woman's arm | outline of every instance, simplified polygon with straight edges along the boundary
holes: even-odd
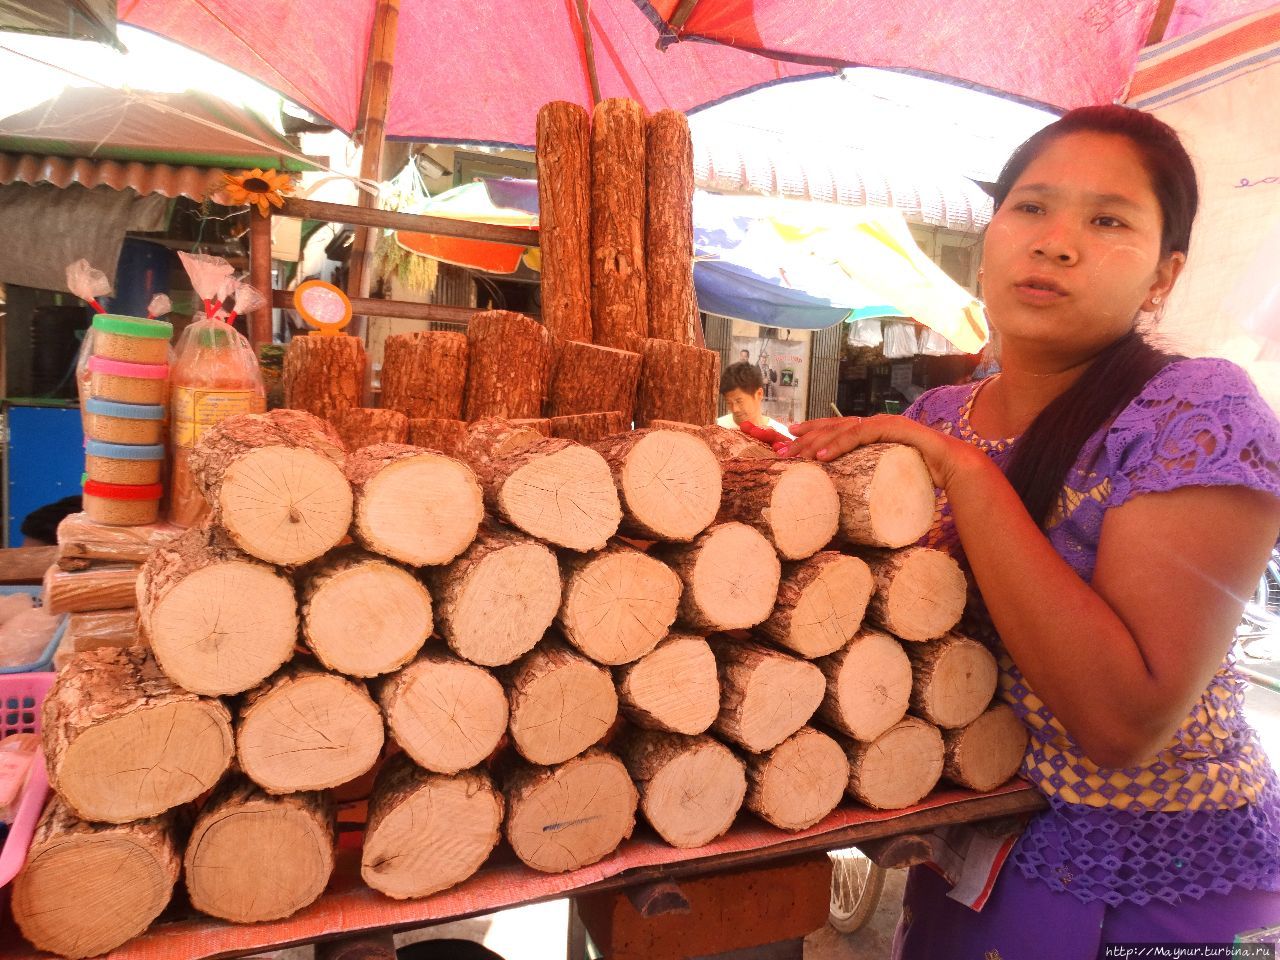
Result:
[[[1082,749],[1100,767],[1126,767],[1147,759],[1167,742],[1202,693],[1222,659],[1245,598],[1252,592],[1280,527],[1280,499],[1242,487],[1187,487],[1171,492],[1138,496],[1105,514],[1092,586],[1085,583],[1052,548],[998,468],[978,449],[899,416],[813,421],[797,428],[798,439],[785,454],[828,460],[868,442],[895,442],[913,445],[924,457],[938,485],[946,491],[958,534],[997,631],[1025,678]]]

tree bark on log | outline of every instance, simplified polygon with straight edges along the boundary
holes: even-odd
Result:
[[[833,811],[843,796],[849,778],[849,764],[842,748],[834,739],[810,727],[804,727],[768,752],[747,757],[748,790],[745,805],[758,816],[779,829],[797,831],[813,826]]]
[[[508,726],[509,710],[506,695],[498,680],[486,670],[437,649],[426,653],[379,685],[377,694],[392,737],[416,764],[434,773],[453,774],[479,765],[497,748]]]
[[[888,634],[864,626],[843,649],[815,661],[826,680],[826,690],[819,712],[819,717],[836,730],[856,740],[867,742],[874,741],[902,720],[908,709],[912,684],[911,664],[901,644]]]
[[[433,630],[432,598],[424,585],[410,572],[388,560],[353,545],[338,550],[298,572],[303,639],[325,668],[356,677],[367,678],[395,671],[415,657]]]
[[[813,664],[755,643],[724,638],[711,641],[711,646],[716,658],[722,694],[719,714],[713,726],[714,731],[752,753],[760,753],[773,748],[807,724],[821,703],[824,691],[823,674]]]
[[[566,556],[560,561],[564,584],[562,601],[557,619],[566,640],[582,653],[598,663],[612,665],[629,663],[651,652],[667,633],[676,616],[682,586],[676,574],[662,562],[630,547],[615,545],[595,554]]]
[[[163,671],[179,685],[195,693],[217,696],[239,693],[256,686],[281,667],[292,656],[298,629],[298,608],[293,583],[274,568],[242,552],[217,527],[196,528],[158,549],[142,568],[137,590],[140,625]]]
[[[865,562],[858,558],[825,550],[804,561],[784,564],[776,605],[771,615],[759,626],[759,632],[775,643],[807,659],[825,656],[844,648],[858,631],[874,588],[873,578]]]
[[[837,530],[840,506],[834,485],[822,467],[816,463],[791,460],[771,460],[761,458],[723,462],[723,494],[717,520],[721,522],[736,521],[751,525],[766,537],[784,560],[803,560],[829,545]]]
[[[903,641],[924,641],[941,637],[954,628],[961,618],[967,598],[967,587],[964,575],[956,561],[941,551],[923,547],[915,547],[893,552],[868,551],[863,554],[876,581],[876,591],[868,607],[868,618]]]
[[[467,425],[462,450],[463,459],[483,477],[490,461],[512,455],[537,444],[545,435],[529,425],[529,421],[518,422],[502,418],[495,417],[482,419]]]
[[[453,458],[464,459],[463,451],[466,438],[467,423],[461,420],[425,418],[427,419],[410,419],[409,424],[409,444],[434,451]]]
[[[646,197],[647,205],[646,246],[648,337],[686,344],[692,343],[690,327],[696,307],[693,274],[693,217],[694,173],[692,140],[687,117],[678,111],[663,109],[646,120]]]
[[[483,516],[483,498],[474,474],[463,462],[409,445],[384,444],[356,451],[346,461],[346,475],[356,496],[352,537],[367,549],[413,566],[437,565],[451,562],[472,542]]]
[[[153,817],[196,798],[214,785],[230,765],[234,749],[230,714],[221,701],[198,696],[174,685],[146,650],[106,648],[77,655],[61,672],[46,697],[42,714],[44,748],[50,784],[77,816],[95,822],[121,823]]]
[[[641,429],[622,433],[598,442],[592,446],[607,462],[618,491],[623,513],[620,529],[623,534],[637,539],[688,542],[702,532],[715,520],[721,497],[721,467],[705,443],[698,438],[678,431]]]
[[[538,176],[540,250],[542,257],[542,317],[549,331],[559,340],[590,343],[593,335],[591,316],[591,245],[590,241],[591,157],[590,117],[579,104],[555,100],[542,106],[538,112],[536,127],[536,157]]]
[[[283,370],[285,406],[290,409],[303,411],[327,420],[342,410],[362,407],[367,361],[363,343],[358,337],[344,335],[343,336],[296,336],[290,341],[285,356]]]
[[[913,806],[925,798],[936,786],[943,772],[943,741],[938,728],[919,718],[907,716],[871,743],[852,741],[844,745],[851,769],[847,791],[852,798],[873,809],[894,810]]]
[[[989,706],[995,693],[998,680],[998,666],[995,658],[981,643],[952,632],[941,639],[905,645],[906,652],[912,663],[914,677],[910,705],[914,713],[945,730],[963,727],[975,721]]]
[[[642,359],[638,353],[589,343],[564,342],[560,344],[549,390],[547,412],[552,417],[612,411],[619,411],[628,425],[633,418]]]
[[[684,584],[677,621],[694,632],[704,633],[753,627],[767,619],[776,601],[782,569],[774,549],[762,535],[743,523],[714,524],[689,544],[659,545],[652,553],[673,568]]]
[[[397,900],[424,897],[457,885],[477,871],[500,841],[505,803],[486,772],[478,769],[450,776],[423,772],[403,755],[392,758],[380,771],[371,796],[361,859],[361,876],[370,887]]]
[[[848,544],[897,549],[915,543],[927,533],[934,520],[936,493],[932,478],[920,454],[912,448],[897,444],[878,443],[861,447],[830,462],[825,466],[836,485],[840,501],[840,534],[842,541]]]
[[[697,426],[712,425],[715,419],[720,375],[720,354],[711,350],[662,340],[646,339],[639,349],[642,356],[640,380],[637,394],[636,425],[640,427],[648,426],[655,419],[683,422]]]
[[[642,728],[691,735],[705,733],[719,714],[720,688],[716,662],[710,647],[703,638],[685,634],[671,634],[650,653],[633,663],[613,669],[621,710],[632,723]]]
[[[378,759],[384,740],[382,715],[363,684],[326,671],[305,659],[295,659],[260,687],[245,695],[238,711],[235,730],[238,767],[263,790],[274,795],[327,789],[352,781],[370,770]]]
[[[578,755],[601,740],[616,721],[618,700],[610,673],[556,640],[547,640],[514,664],[499,671],[510,705],[509,729],[513,745],[522,757],[535,764],[550,765],[561,763]]]
[[[708,736],[695,736],[640,730],[626,737],[619,746],[618,752],[638,790],[640,808],[646,819],[664,841],[676,848],[696,848],[708,843],[727,832],[743,803],[747,787],[744,765],[727,747]]]
[[[338,544],[346,535],[352,519],[352,492],[342,472],[345,451],[340,438],[327,422],[297,410],[275,410],[268,413],[230,417],[203,434],[187,459],[193,476],[211,506],[211,521],[224,528],[241,550],[269,563],[291,566],[312,561]]]
[[[486,505],[506,523],[549,543],[581,552],[601,549],[616,532],[622,516],[618,496],[607,462],[593,449],[564,440],[542,438],[513,453],[471,461],[484,490]]]
[[[626,430],[628,421],[624,420],[623,414],[617,411],[611,411],[554,417],[550,419],[550,431],[553,438],[570,440],[588,446],[605,438],[621,433]]]
[[[510,663],[532,649],[552,623],[561,602],[561,578],[555,555],[543,544],[507,528],[486,524],[479,529],[475,542],[449,566],[426,571],[435,604],[436,628],[458,656],[484,666],[497,666]]]
[[[750,436],[740,429],[732,428],[725,428],[713,423],[712,425],[699,428],[699,433],[720,461],[753,459],[776,460],[777,456],[769,445]],[[660,426],[656,421],[652,426]]]
[[[632,351],[647,334],[645,243],[645,116],[640,103],[625,99],[607,99],[595,105],[591,130],[591,264],[593,339],[597,344]]]
[[[526,316],[508,311],[495,310],[480,313],[470,318],[467,334],[470,358],[464,407],[466,420],[473,421],[488,417],[523,418],[540,418],[547,389],[552,359],[552,340],[546,328]]]
[[[323,792],[296,793],[284,796],[270,796],[242,777],[224,781],[207,802],[196,821],[184,858],[185,882],[192,906],[209,915],[241,924],[286,918],[316,900],[326,887],[335,865],[336,829],[332,796]],[[261,855],[251,867],[246,862],[246,851],[258,851]]]
[[[119,825],[92,823],[79,819],[68,805],[54,794],[37,823],[23,868],[13,883],[12,914],[23,936],[38,949],[69,958],[97,958],[145,931],[168,904],[181,869],[181,823],[175,812]]]
[[[1029,738],[1029,731],[1007,704],[997,702],[971,723],[961,728],[942,732],[945,754],[943,773],[947,779],[960,786],[982,792],[990,791],[1004,784],[1018,772],[1025,756]]]
[[[334,426],[347,449],[353,451],[369,446],[383,443],[404,444],[408,438],[408,420],[404,414],[394,409],[354,408],[334,414],[332,421]]]
[[[409,419],[434,419],[461,420],[468,367],[468,344],[466,334],[446,331],[418,331],[391,335],[386,338],[381,376],[381,401],[383,407],[398,411]]]
[[[555,767],[520,767],[507,778],[504,790],[507,799],[506,836],[517,857],[530,868],[547,873],[560,873],[595,863],[614,851],[633,831],[638,797],[637,790],[621,761],[605,750],[595,749]]]

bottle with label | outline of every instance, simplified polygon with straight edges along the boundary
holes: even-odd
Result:
[[[188,464],[188,453],[209,429],[229,416],[266,411],[265,388],[257,360],[247,339],[222,319],[206,318],[193,323],[184,330],[176,348],[176,360],[171,371],[171,404],[170,409],[173,462],[169,519],[176,524],[189,527],[201,522],[209,507],[196,485]]]

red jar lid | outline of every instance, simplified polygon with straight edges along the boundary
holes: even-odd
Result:
[[[134,485],[105,483],[93,480],[86,480],[84,487],[85,494],[106,499],[135,501],[156,500],[160,499],[163,493],[163,488],[161,484]]]

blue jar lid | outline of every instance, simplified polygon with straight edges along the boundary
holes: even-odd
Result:
[[[164,456],[164,448],[163,444],[143,445],[131,445],[105,442],[91,439],[86,442],[86,453],[92,456],[113,459],[142,461],[161,460]]]
[[[92,414],[110,417],[139,420],[163,420],[165,413],[164,405],[135,404],[112,401],[91,397],[84,401],[85,410]]]

